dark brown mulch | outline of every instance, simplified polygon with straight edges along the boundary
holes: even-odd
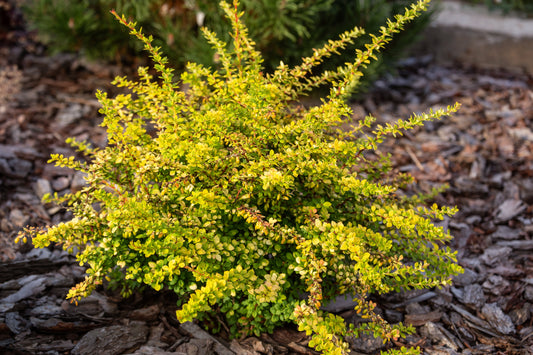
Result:
[[[399,70],[399,75],[378,81],[370,93],[354,105],[355,118],[370,113],[383,123],[458,101],[463,105],[458,114],[409,133],[397,140],[384,143],[382,149],[391,153],[396,169],[413,174],[419,188],[426,191],[439,184],[448,183],[451,187],[436,199],[438,203],[459,206],[460,212],[443,223],[455,237],[452,246],[458,250],[458,258],[465,271],[448,289],[412,292],[377,298],[380,312],[391,322],[403,321],[417,326],[417,334],[389,346],[420,346],[427,354],[533,354],[533,239],[533,131],[533,95],[531,78],[499,71],[484,71],[471,68],[434,66],[427,58],[405,60]],[[311,354],[306,337],[291,327],[276,330],[273,334],[229,343],[223,337],[214,338],[193,324],[179,325],[175,319],[175,296],[165,293],[146,292],[124,300],[108,290],[101,289],[75,307],[64,300],[67,289],[82,279],[84,270],[68,254],[53,248],[37,250],[25,245],[13,245],[14,236],[25,225],[57,223],[70,217],[69,213],[53,206],[42,205],[39,198],[46,192],[75,190],[81,185],[80,177],[46,164],[50,152],[73,154],[63,141],[70,136],[87,139],[97,146],[106,145],[105,133],[101,127],[94,93],[97,88],[113,92],[110,81],[122,69],[87,63],[72,55],[45,57],[34,43],[22,31],[10,45],[0,47],[0,260],[0,354],[83,354],[88,353],[185,354],[275,354],[288,353]],[[369,337],[351,340],[354,352],[371,353],[382,349],[381,341]],[[355,312],[348,310],[341,314],[352,320]]]

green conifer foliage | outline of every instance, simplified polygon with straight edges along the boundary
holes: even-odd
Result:
[[[108,13],[111,9],[132,19],[148,33],[154,36],[153,44],[161,47],[175,69],[182,70],[188,61],[210,66],[218,64],[212,48],[202,35],[200,28],[205,26],[216,32],[224,42],[230,41],[230,27],[217,1],[207,0],[138,0],[134,1],[106,0],[24,0],[24,11],[32,28],[37,29],[38,36],[48,47],[51,53],[76,51],[90,59],[131,60],[133,56],[142,56],[142,44],[126,34]],[[282,59],[286,64],[295,65],[304,57],[312,53],[313,48],[319,48],[329,39],[355,26],[363,26],[369,31],[377,31],[386,18],[398,13],[414,0],[241,0],[241,7],[245,11],[242,19],[249,29],[249,34],[262,54],[266,71],[270,72],[278,66]],[[387,49],[380,63],[380,67],[374,66],[366,72],[380,73],[391,66],[429,21],[430,13],[424,13],[410,24]],[[324,68],[330,69],[352,59],[348,56],[340,56]],[[363,44],[356,40],[357,45]]]
[[[406,197],[396,192],[412,180],[407,176],[393,176],[386,157],[375,162],[365,152],[377,150],[384,139],[456,111],[458,106],[421,114],[385,126],[373,125],[374,118],[367,116],[349,131],[337,129],[344,118],[352,114],[345,100],[360,80],[361,71],[404,25],[425,9],[429,0],[421,0],[384,25],[356,55],[353,61],[333,71],[310,75],[315,66],[365,33],[359,28],[348,31],[307,57],[295,68],[281,64],[273,74],[264,74],[261,57],[242,22],[237,0],[220,3],[232,25],[232,43],[225,43],[209,30],[202,31],[220,57],[220,71],[191,63],[178,82],[157,47],[125,18],[116,17],[140,39],[154,60],[158,77],[154,78],[147,68],[139,68],[139,81],[117,77],[113,83],[132,92],[111,98],[101,91],[98,95],[110,145],[98,150],[83,142],[69,141],[89,158],[87,162],[55,154],[50,161],[85,173],[87,186],[78,192],[51,199],[67,205],[74,213],[73,220],[40,230],[28,230],[20,238],[32,237],[36,248],[59,242],[66,249],[78,248],[78,261],[88,267],[86,280],[71,290],[68,297],[74,300],[86,296],[107,277],[121,287],[124,296],[146,284],[156,290],[168,288],[181,297],[177,317],[182,322],[218,315],[228,326],[233,337],[272,331],[275,327],[292,321],[313,338],[309,344],[325,354],[345,354],[349,349],[343,337],[370,332],[387,340],[407,335],[413,328],[388,323],[374,312],[375,305],[366,299],[369,294],[448,285],[451,276],[461,272],[454,254],[445,244],[452,236],[431,222],[454,213],[456,208],[425,206],[420,196]],[[337,295],[350,294],[357,302],[356,311],[366,322],[348,325],[341,317],[323,311],[321,307]],[[321,84],[329,84],[330,92],[320,105],[307,109],[293,101]],[[156,134],[147,134],[146,125],[156,126]],[[416,349],[401,349],[400,353],[416,353]],[[177,90],[183,82],[188,90]]]
[[[52,53],[78,51],[90,59],[127,59],[131,56],[140,54],[143,48],[140,42],[132,39],[108,13],[112,9],[130,18],[134,18],[139,25],[154,36],[154,43],[163,48],[172,61],[172,66],[182,69],[187,62],[191,61],[212,66],[214,52],[201,33],[200,28],[204,25],[222,34],[224,40],[230,39],[227,35],[230,29],[220,8],[217,1],[205,0],[139,0],[133,1],[111,0],[33,0],[25,2],[23,8],[32,27],[37,29],[39,38],[48,45]],[[242,5],[246,10],[246,20],[251,26],[252,37],[256,39],[261,48],[266,49],[273,45],[279,50],[275,43],[282,41],[294,42],[298,39],[309,37],[309,29],[316,24],[317,18],[331,7],[334,0],[244,0]]]

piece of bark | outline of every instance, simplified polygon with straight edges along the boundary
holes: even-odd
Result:
[[[145,342],[149,332],[149,330],[145,323],[141,322],[133,322],[128,325],[117,325],[94,329],[83,336],[72,351],[72,355],[91,355],[95,354],[106,355],[114,355],[123,353],[131,350],[137,348]]]
[[[429,322],[438,322],[441,318],[443,313],[439,311],[433,311],[428,313],[420,314],[411,314],[405,315],[405,319],[403,323],[408,324],[415,326],[421,326]]]
[[[233,352],[230,350],[218,340],[202,329],[196,324],[191,322],[185,322],[180,324],[180,328],[186,332],[192,337],[198,339],[208,339],[214,341],[213,349],[220,355],[233,355]]]

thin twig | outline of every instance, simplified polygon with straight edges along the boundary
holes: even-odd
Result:
[[[419,160],[415,154],[411,149],[410,147],[406,146],[405,145],[405,149],[408,154],[418,168],[419,169],[424,172],[425,172],[425,168],[424,167]]]

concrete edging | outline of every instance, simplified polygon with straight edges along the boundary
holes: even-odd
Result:
[[[494,12],[490,12],[483,6],[475,6],[455,1],[443,1],[438,4],[439,10],[431,24],[423,32],[421,41],[413,47],[412,53],[424,55],[429,54],[433,55],[437,63],[447,63],[456,62],[490,68],[504,68],[514,71],[527,73],[533,76],[533,19],[522,18],[510,15],[505,15]]]

